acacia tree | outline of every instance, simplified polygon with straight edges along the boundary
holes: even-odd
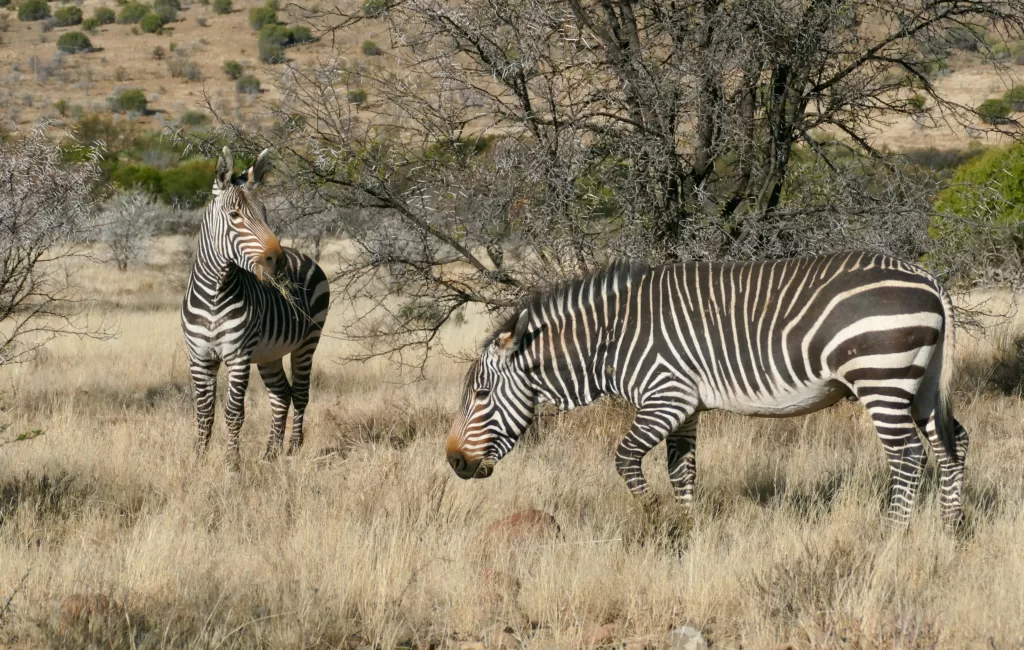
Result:
[[[357,253],[345,258],[335,284],[348,305],[372,305],[357,314],[349,335],[372,343],[369,353],[398,353],[431,345],[441,326],[472,303],[496,310],[512,305],[524,292],[624,255],[652,261],[775,257],[858,246],[916,258],[928,251],[931,186],[872,145],[872,132],[888,120],[911,116],[920,123],[968,124],[976,116],[944,95],[932,80],[955,50],[971,49],[986,57],[988,38],[1018,36],[1024,26],[1024,1],[883,0],[867,3],[838,0],[511,0],[401,0],[374,19],[386,21],[392,40],[387,56],[349,66],[341,51],[309,68],[287,67],[277,83],[283,97],[273,105],[277,127],[261,136],[279,151],[283,173],[307,200],[360,210],[367,218],[347,233]],[[326,12],[309,9],[304,16],[328,37],[352,29],[366,17],[337,8]],[[932,106],[923,114],[921,96]]]
[[[80,296],[74,283],[75,267],[87,254],[86,244],[94,234],[94,201],[92,192],[101,175],[95,158],[72,164],[65,162],[62,147],[47,137],[43,125],[19,137],[0,143],[0,366],[29,360],[34,352],[57,336],[72,334],[77,335],[105,336],[104,328],[89,325],[84,318],[84,310],[88,303]]]

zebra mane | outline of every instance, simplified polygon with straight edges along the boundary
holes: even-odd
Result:
[[[617,259],[605,266],[580,277],[560,282],[548,288],[531,292],[501,319],[501,324],[488,335],[480,348],[485,349],[493,343],[501,333],[511,331],[517,322],[519,314],[525,310],[530,314],[550,302],[558,304],[577,292],[587,283],[593,281],[603,285],[610,280],[628,281],[634,279],[650,270],[650,266],[644,262],[625,259]]]

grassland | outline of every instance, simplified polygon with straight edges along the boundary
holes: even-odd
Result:
[[[13,424],[8,433],[42,429],[41,437],[0,448],[0,647],[234,648],[484,647],[577,648],[600,643],[632,648],[663,647],[669,628],[686,623],[703,630],[716,648],[989,648],[1019,648],[1024,640],[1024,401],[1003,392],[1020,380],[1019,361],[1009,352],[1024,332],[1024,317],[1001,325],[982,338],[960,335],[956,409],[973,438],[967,473],[967,528],[957,537],[941,530],[931,470],[909,531],[890,534],[882,525],[886,469],[880,444],[862,407],[848,402],[807,418],[770,421],[707,413],[702,420],[696,517],[689,522],[668,507],[649,518],[630,497],[613,469],[613,449],[631,414],[610,400],[547,421],[541,435],[522,442],[486,481],[460,482],[443,461],[444,439],[458,395],[462,365],[438,358],[420,383],[382,364],[339,365],[345,344],[326,338],[317,359],[305,447],[296,458],[269,464],[258,462],[269,426],[268,398],[256,376],[251,384],[242,446],[243,470],[236,479],[226,473],[221,413],[207,462],[194,464],[191,403],[177,311],[188,261],[179,239],[158,246],[150,264],[121,274],[111,267],[86,267],[81,281],[103,298],[92,317],[117,321],[122,334],[114,341],[61,339],[30,364],[0,370],[0,421]],[[487,532],[491,523],[530,507],[554,514],[560,534],[505,537]],[[489,322],[480,316],[445,334],[451,347],[472,346]],[[669,497],[663,449],[646,464],[659,495]]]

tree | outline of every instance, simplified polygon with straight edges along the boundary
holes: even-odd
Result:
[[[45,136],[45,124],[19,138],[4,142],[0,147],[0,255],[0,366],[29,360],[34,352],[56,337],[64,335],[104,336],[106,332],[87,323],[83,315],[89,303],[82,298],[75,284],[76,267],[87,259],[87,243],[94,233],[94,188],[100,176],[97,157],[91,153],[82,163],[65,163],[65,150]]]
[[[267,140],[280,152],[279,166],[341,208],[374,213],[365,228],[348,233],[362,254],[344,264],[335,283],[352,303],[376,305],[361,322],[370,354],[429,348],[442,325],[473,303],[495,311],[509,308],[525,292],[594,268],[613,256],[639,257],[655,263],[691,259],[751,259],[865,246],[915,260],[927,252],[931,186],[871,144],[872,129],[898,115],[966,125],[978,118],[973,108],[957,104],[931,81],[959,43],[982,26],[1009,39],[1024,29],[1024,0],[990,3],[926,0],[855,3],[832,0],[697,0],[681,5],[671,0],[521,0],[517,2],[406,0],[371,14],[387,23],[393,45],[387,65],[366,59],[349,68],[342,56],[327,57],[312,68],[293,67],[279,77],[278,129],[252,136],[255,150]],[[348,13],[307,9],[304,17],[337,43],[352,42],[368,12]],[[345,97],[364,88],[374,104],[353,107]],[[379,278],[398,273],[401,296],[392,295]],[[981,56],[989,55],[985,39],[970,41]],[[920,116],[921,95],[933,109]]]
[[[131,189],[118,191],[104,206],[100,219],[100,239],[109,250],[111,260],[121,272],[125,272],[130,264],[140,259],[145,255],[147,245],[155,230],[159,209],[152,195],[138,189]]]

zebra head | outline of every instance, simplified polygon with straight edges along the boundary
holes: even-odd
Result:
[[[529,325],[529,312],[524,310],[511,317],[485,344],[480,355],[467,372],[459,412],[448,435],[446,449],[448,462],[457,475],[464,479],[489,477],[496,463],[512,449],[519,437],[528,427],[534,416],[534,392],[527,374],[528,367],[523,349],[523,340]]]
[[[254,195],[269,167],[269,151],[265,149],[261,152],[252,166],[237,176],[233,176],[233,156],[229,148],[225,146],[218,160],[213,189],[214,198],[209,211],[209,218],[214,219],[214,228],[227,236],[218,238],[228,250],[220,251],[238,266],[252,273],[261,281],[267,281],[281,272],[285,264],[284,252],[279,241],[267,224],[265,205]]]

